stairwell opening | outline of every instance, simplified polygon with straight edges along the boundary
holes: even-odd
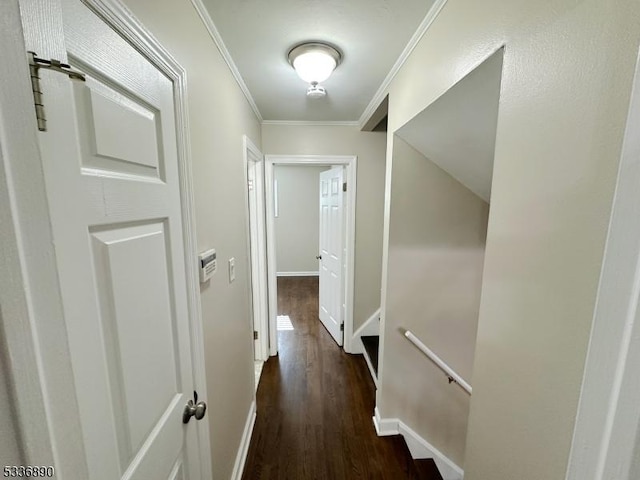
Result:
[[[397,419],[414,433],[418,441],[412,451],[414,458],[423,455],[433,456],[445,480],[462,477],[466,442],[467,422],[472,396],[448,381],[447,374],[406,339],[403,333],[408,329],[467,382],[473,384],[473,368],[482,286],[484,256],[492,191],[493,164],[502,73],[503,49],[500,49],[394,133],[390,189],[387,282],[380,353],[381,365],[377,403],[382,417]]]

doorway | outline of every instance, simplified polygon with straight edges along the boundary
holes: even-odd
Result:
[[[268,332],[268,317],[266,248],[265,225],[264,176],[263,155],[254,143],[245,135],[243,141],[244,162],[246,178],[246,193],[247,231],[250,259],[250,266],[251,312],[250,317],[252,322],[254,362],[254,386],[257,390],[263,366],[269,355]]]
[[[263,155],[255,145],[248,137],[244,135],[243,142],[247,189],[247,211],[250,254],[251,276],[251,294],[252,300],[251,304],[254,336],[254,361],[263,363],[268,357],[268,315],[266,263],[266,252],[264,192]]]
[[[321,166],[329,168],[336,167],[342,167],[346,191],[343,196],[344,202],[344,242],[342,246],[342,257],[341,262],[343,266],[342,274],[341,295],[342,321],[343,345],[346,352],[351,352],[351,344],[353,329],[354,265],[355,241],[356,157],[352,156],[293,156],[265,155],[266,226],[269,329],[269,352],[271,356],[278,355],[278,317],[277,300],[278,296],[277,277],[277,241],[275,227],[275,219],[278,208],[276,193],[278,187],[275,181],[275,166]],[[319,257],[320,265],[318,272],[322,267],[322,261]]]

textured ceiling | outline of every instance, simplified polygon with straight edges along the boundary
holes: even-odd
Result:
[[[480,197],[489,202],[491,191],[494,155],[503,58],[502,48],[464,78],[400,129],[397,134],[425,156],[435,163]]]
[[[358,121],[369,103],[433,4],[432,0],[202,0],[264,119],[288,121]],[[306,93],[307,86],[289,65],[286,56],[292,46],[308,40],[325,41],[337,46],[343,52],[343,62],[323,85],[328,91],[324,99],[307,99]]]

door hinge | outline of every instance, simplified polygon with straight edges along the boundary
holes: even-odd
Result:
[[[248,187],[249,191],[252,191],[254,187],[254,182],[251,178],[249,181],[248,179]]]
[[[43,101],[43,93],[41,89],[39,73],[39,69],[46,69],[67,75],[70,79],[84,81],[86,80],[85,75],[72,69],[70,65],[62,63],[58,60],[53,59],[48,60],[37,57],[34,52],[29,51],[28,55],[31,83],[38,128],[39,131],[46,131],[46,119]]]
[[[259,332],[255,331],[254,330],[253,335],[254,340],[258,340],[258,333]]]
[[[340,327],[340,331],[343,332],[344,332],[344,323],[341,323]]]
[[[345,181],[343,184],[343,192],[347,192],[347,184]]]

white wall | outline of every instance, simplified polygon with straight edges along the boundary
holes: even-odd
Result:
[[[640,34],[640,3],[634,0],[606,1],[597,0],[499,1],[449,0],[389,87],[388,183],[394,175],[393,133],[504,44],[505,50],[483,284],[473,376],[473,389],[464,466],[466,480],[522,480],[563,479],[566,472],[611,205]],[[385,341],[378,404],[386,417],[384,391],[388,382],[409,385],[408,379],[388,377],[386,359],[393,357]]]
[[[245,212],[245,190],[243,163],[243,133],[259,147],[261,142],[260,125],[227,66],[189,0],[124,0],[130,9],[187,71],[190,121],[197,237],[198,249],[216,248],[220,267],[210,282],[201,288],[201,295],[206,359],[207,393],[200,396],[208,402],[207,418],[210,423],[214,479],[230,478],[249,409],[254,396],[252,337],[249,309],[248,251]],[[227,276],[227,260],[232,257],[236,259],[236,281],[230,285]]]
[[[383,211],[384,203],[385,149],[385,133],[359,131],[356,127],[340,126],[268,125],[262,125],[263,154],[300,155],[358,155],[357,179],[355,259],[354,318],[354,331],[378,309],[380,304]]]
[[[274,178],[277,182],[278,188],[278,205],[279,215],[274,220],[276,247],[276,261],[278,273],[293,273],[318,272],[318,261],[316,257],[319,253],[319,179],[320,173],[329,167],[275,165],[274,170]]]
[[[469,396],[457,386],[449,384],[445,375],[403,336],[401,329],[409,329],[466,380],[471,383],[482,278],[485,240],[489,205],[397,136],[394,140],[387,288],[384,334],[385,347],[383,352],[384,378],[379,390],[379,407],[386,417],[399,418],[458,465],[463,463],[469,405]]]

